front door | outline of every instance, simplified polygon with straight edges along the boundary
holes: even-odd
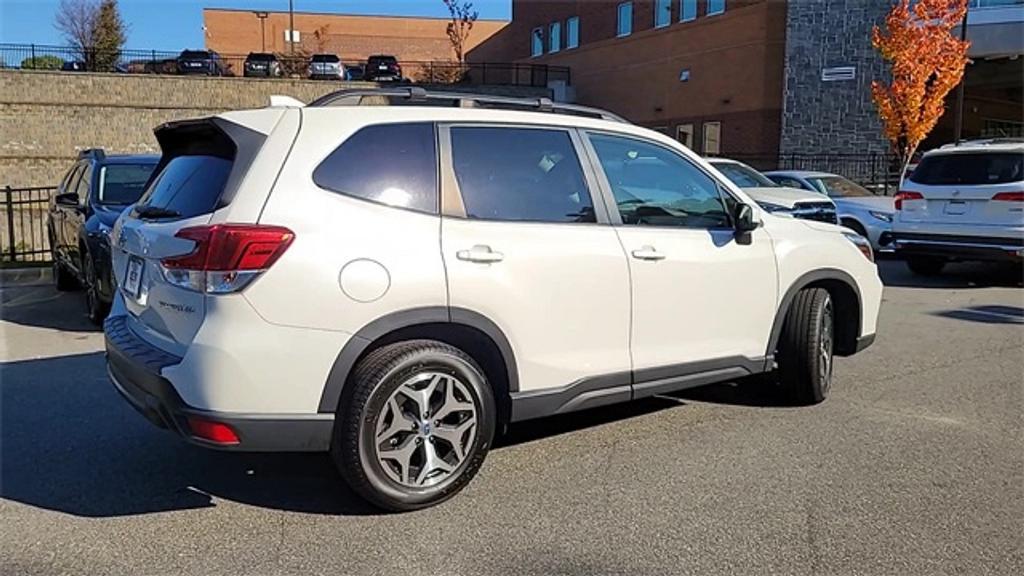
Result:
[[[689,376],[716,372],[718,376],[760,371],[775,314],[777,294],[776,264],[771,240],[763,228],[738,239],[727,206],[735,202],[712,176],[678,151],[657,142],[593,132],[588,137],[594,159],[601,166],[605,185],[621,223],[615,227],[628,259],[632,282],[632,329],[631,348],[637,397],[656,392],[657,382],[676,387]]]
[[[542,392],[570,385],[601,388],[604,401],[629,400],[629,285],[627,264],[614,229],[608,225],[606,210],[592,198],[593,178],[584,173],[577,151],[578,138],[572,130],[507,126],[463,125],[442,128],[442,166],[446,215],[442,221],[442,248],[452,310],[467,309],[486,316],[507,336],[517,362],[519,392]]]

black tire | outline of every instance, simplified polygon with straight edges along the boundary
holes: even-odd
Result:
[[[833,361],[835,326],[834,306],[828,291],[822,288],[808,288],[797,293],[787,313],[778,349],[779,379],[784,392],[794,404],[805,405],[820,403],[827,397],[831,386]]]
[[[928,276],[934,276],[940,274],[947,262],[940,258],[920,256],[910,256],[906,258],[906,264],[910,271],[917,275]]]
[[[484,460],[493,440],[496,418],[495,402],[492,391],[482,371],[473,359],[460,350],[444,343],[430,340],[415,340],[388,345],[374,351],[358,363],[346,387],[337,411],[331,446],[331,456],[344,479],[355,492],[376,506],[390,511],[410,511],[436,505],[454,496],[474,477]],[[377,455],[377,434],[378,418],[395,392],[416,376],[429,373],[442,373],[457,379],[468,392],[475,409],[476,431],[472,442],[468,442],[461,462],[437,483],[430,486],[416,488],[402,484],[389,475]],[[410,432],[411,440],[419,441],[418,432]],[[428,438],[434,450],[433,438]]]
[[[83,249],[82,251],[83,257],[84,279],[84,283],[83,287],[85,292],[86,310],[90,322],[97,326],[102,325],[109,311],[109,306],[101,300],[97,275],[96,277],[94,261],[91,255]]]
[[[57,291],[73,291],[78,289],[80,285],[76,277],[61,264],[59,260],[54,253],[53,258],[52,272]]]

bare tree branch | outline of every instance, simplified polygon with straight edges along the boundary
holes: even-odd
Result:
[[[55,22],[55,27],[70,45],[77,49],[83,60],[88,60],[90,50],[94,43],[94,32],[99,9],[99,0],[61,0],[56,11]]]

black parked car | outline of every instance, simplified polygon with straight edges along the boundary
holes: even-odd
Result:
[[[110,306],[115,290],[111,266],[109,234],[117,218],[126,207],[138,200],[159,160],[159,156],[143,155],[130,155],[108,156],[99,148],[81,152],[78,160],[65,175],[58,187],[56,195],[50,200],[48,230],[53,260],[53,273],[57,288],[62,291],[80,288],[85,290],[89,318],[96,324],[102,323]]]
[[[211,50],[184,50],[179,56],[177,60],[178,72],[181,74],[198,74],[210,76],[225,76],[227,71],[224,64],[219,54]]]
[[[369,57],[365,66],[363,75],[363,79],[367,81],[388,82],[397,82],[402,81],[402,70],[397,60],[394,56],[386,55],[375,55]]]
[[[282,74],[282,69],[280,63],[275,55],[270,53],[254,53],[249,54],[244,62],[243,69],[243,75],[246,77],[280,77]]]

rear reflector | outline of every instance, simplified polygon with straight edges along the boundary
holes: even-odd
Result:
[[[236,445],[240,443],[238,436],[232,428],[226,424],[203,419],[197,417],[189,416],[187,419],[190,431],[193,437],[217,444],[226,445]]]
[[[924,198],[922,194],[918,192],[908,191],[900,191],[894,196],[895,206],[895,210],[902,210],[903,201],[908,200],[920,200]]]
[[[1024,202],[1024,191],[1020,191],[1016,192],[1002,192],[995,194],[992,198],[992,200],[997,201]]]
[[[193,249],[187,254],[165,258],[161,262],[166,280],[171,284],[194,291],[213,293],[229,293],[239,291],[280,258],[294,239],[294,234],[289,229],[277,226],[219,224],[180,229],[175,236],[195,242]]]

